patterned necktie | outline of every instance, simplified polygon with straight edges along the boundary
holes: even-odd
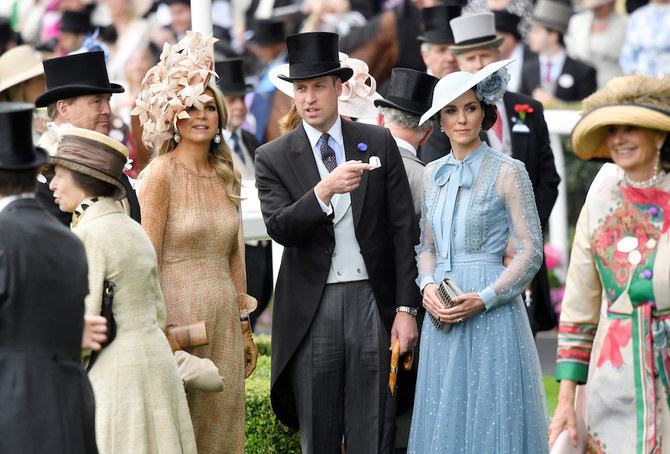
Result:
[[[326,168],[328,172],[332,172],[337,166],[336,158],[334,150],[328,145],[328,141],[331,136],[327,133],[323,133],[320,139],[321,143],[320,150],[323,163]]]
[[[495,134],[502,144],[503,138],[503,123],[501,119],[500,112],[498,112],[497,120],[496,121],[492,127],[492,129]]]
[[[234,131],[231,135],[231,140],[233,147],[233,148],[236,153],[240,158],[243,163],[245,163],[245,159],[244,154],[239,142],[239,138],[235,132]]]

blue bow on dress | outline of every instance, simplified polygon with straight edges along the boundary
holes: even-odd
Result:
[[[456,203],[460,188],[471,188],[474,181],[474,175],[470,165],[470,157],[474,154],[472,152],[462,161],[455,160],[452,155],[435,171],[434,180],[439,189],[438,201],[435,213],[435,218],[436,239],[440,238],[442,240],[437,248],[439,254],[444,260],[444,268],[446,272],[451,271],[451,242],[453,217]]]

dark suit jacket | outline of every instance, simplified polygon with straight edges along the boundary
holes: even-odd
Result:
[[[570,102],[581,101],[597,90],[597,81],[595,68],[567,56],[561,75],[557,81],[554,96],[563,101]],[[532,95],[533,90],[541,86],[540,77],[539,57],[536,53],[535,55],[529,55],[524,59],[523,68],[523,77],[521,84],[520,92],[527,95]],[[572,77],[573,84],[561,86],[560,80],[563,75],[568,75]]]
[[[242,141],[251,156],[252,160],[256,159],[255,158],[255,150],[259,147],[259,143],[255,135],[250,132],[246,130],[242,129]]]
[[[316,312],[325,286],[335,242],[332,216],[324,214],[313,191],[320,178],[312,150],[304,129],[303,125],[256,150],[256,180],[262,211],[269,235],[285,247],[275,291],[273,315],[272,402],[277,418],[290,427],[299,427],[292,392],[283,377],[286,367],[309,328]],[[382,320],[390,333],[397,305],[419,306],[421,297],[415,282],[417,274],[414,249],[418,234],[410,191],[400,154],[390,132],[384,128],[342,120],[342,127],[346,160],[360,160],[367,163],[372,155],[380,157],[381,167],[372,171],[364,171],[359,187],[350,194],[356,237],[369,274],[369,279]],[[367,151],[358,150],[358,144],[367,144]]]
[[[0,452],[9,454],[35,452],[64,453],[96,453],[93,392],[81,363],[81,341],[84,311],[84,299],[88,292],[88,268],[83,244],[72,233],[49,214],[33,199],[19,199],[9,204],[0,214],[0,400],[2,407],[0,414]]]

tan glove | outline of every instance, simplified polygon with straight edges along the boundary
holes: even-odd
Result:
[[[181,378],[183,380],[185,389],[188,391],[196,390],[209,393],[223,391],[223,381],[215,364],[210,360],[206,358],[201,358],[190,354],[182,350],[179,350],[174,352]]]
[[[249,377],[255,369],[256,367],[258,352],[257,348],[253,340],[252,335],[250,323],[247,320],[241,323],[244,346],[245,370],[245,379]]]

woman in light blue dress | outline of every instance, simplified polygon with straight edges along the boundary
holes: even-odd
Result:
[[[504,67],[508,60],[491,64],[474,74],[459,72],[445,76],[435,87],[432,107],[421,119],[421,124],[437,114],[443,132],[450,138],[452,153],[427,165],[423,177],[422,229],[421,242],[417,247],[418,281],[424,295],[423,304],[427,311],[452,327],[448,332],[436,329],[429,317],[424,318],[416,393],[408,453],[517,453],[540,454],[548,452],[548,417],[539,360],[521,294],[531,281],[542,261],[542,235],[531,184],[523,163],[494,150],[480,140],[479,132],[491,128],[497,117],[494,101],[502,97],[509,77]],[[465,294],[454,299],[455,306],[444,309],[437,296],[438,285],[444,277],[451,277]]]

